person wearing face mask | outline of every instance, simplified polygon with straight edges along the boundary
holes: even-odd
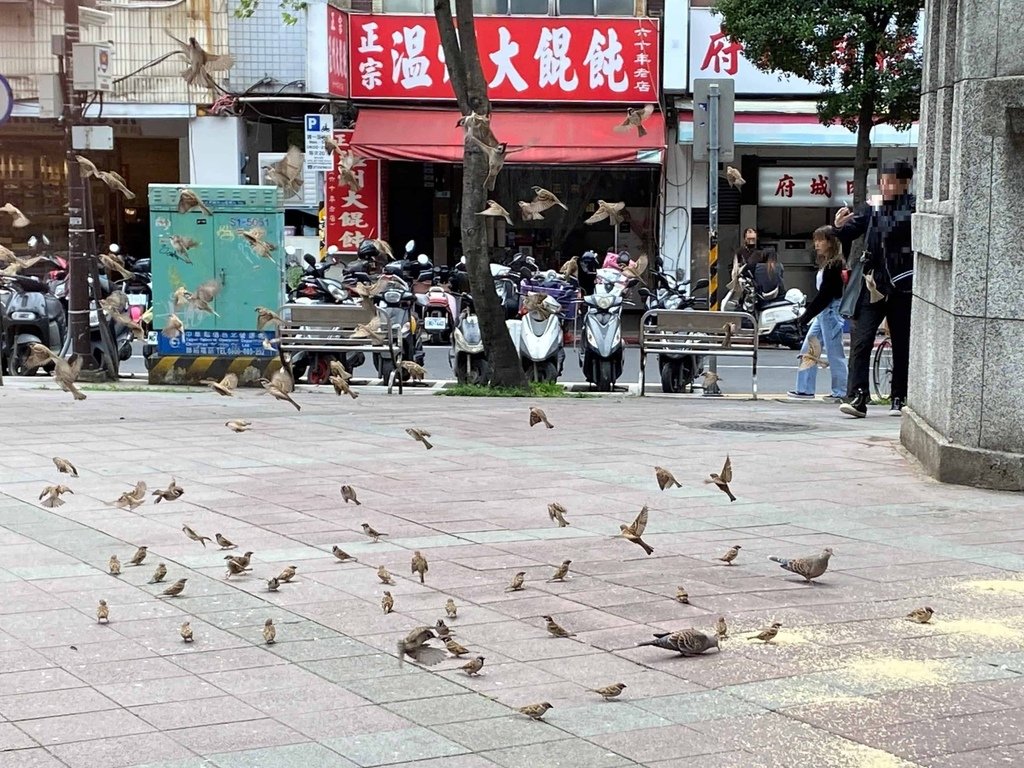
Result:
[[[882,200],[877,206],[863,205],[855,212],[845,207],[837,212],[834,223],[838,236],[846,245],[861,236],[865,237],[863,255],[851,259],[851,274],[840,305],[840,315],[852,319],[850,362],[847,390],[853,399],[839,407],[844,414],[858,418],[866,417],[869,398],[869,367],[876,334],[883,319],[888,323],[893,359],[890,415],[899,416],[906,403],[914,256],[911,244],[911,219],[916,207],[916,198],[910,191],[914,168],[907,161],[899,160],[882,167],[879,179]],[[873,281],[875,291],[870,290],[864,281]]]

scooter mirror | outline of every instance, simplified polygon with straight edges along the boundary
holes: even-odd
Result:
[[[414,240],[409,240],[405,246],[405,253],[411,256],[414,250],[416,245]]]
[[[120,251],[120,246],[116,243],[111,243],[108,248],[109,253],[118,254]]]
[[[49,246],[50,242],[47,236],[43,235],[42,239],[44,246]]]
[[[306,252],[303,257],[303,261],[307,264],[311,266],[316,266],[316,260],[314,256]]]
[[[641,297],[646,299],[653,295],[649,289],[645,288],[640,288],[638,292]]]
[[[709,287],[709,280],[706,278],[702,278],[697,281],[697,283],[693,286],[693,290],[700,290]]]
[[[38,239],[36,236],[32,236],[28,239],[27,243],[29,247],[34,249],[38,243]]]

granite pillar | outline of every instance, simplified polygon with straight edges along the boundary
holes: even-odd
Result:
[[[913,220],[913,247],[917,251],[912,322],[909,394],[901,431],[902,444],[940,481],[1007,490],[1024,490],[1024,175],[1024,16],[1020,0],[929,0],[927,8],[916,213]]]

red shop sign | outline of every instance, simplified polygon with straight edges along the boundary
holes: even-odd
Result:
[[[359,192],[341,183],[336,170],[326,173],[325,205],[326,209],[325,242],[327,246],[336,245],[342,253],[355,253],[363,239],[381,237],[380,217],[381,205],[381,161],[362,158],[360,165],[356,167],[355,173],[362,183]],[[354,130],[340,130],[334,132],[334,139],[342,152],[349,147]]]
[[[659,34],[657,20],[637,18],[489,17],[475,18],[477,39],[490,98],[495,101],[545,101],[647,103],[656,99],[659,76]],[[454,100],[436,22],[433,16],[349,15],[351,98],[360,99]]]
[[[347,14],[328,4],[327,9],[327,37],[328,47],[327,52],[328,90],[330,94],[347,98],[349,94],[348,45],[348,27]]]

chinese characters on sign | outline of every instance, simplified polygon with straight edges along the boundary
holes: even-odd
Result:
[[[326,174],[325,204],[326,208],[326,246],[336,245],[342,253],[355,253],[362,239],[381,237],[380,219],[381,189],[381,163],[377,160],[364,159],[353,171],[362,184],[360,190],[356,191],[340,182],[339,176],[334,170]],[[346,130],[334,132],[334,139],[343,153],[349,146],[354,131]]]
[[[655,99],[659,56],[657,23],[650,19],[627,19],[476,17],[475,24],[483,68],[491,100],[607,102],[645,103]],[[351,98],[450,100],[454,98],[436,24],[432,16],[350,15]]]
[[[839,208],[853,199],[853,168],[788,168],[764,167],[759,170],[758,195],[758,205],[772,207],[824,207]]]
[[[349,85],[348,62],[349,55],[348,44],[348,27],[347,14],[333,6],[327,5],[327,56],[328,90],[333,95],[347,98],[349,94]]]
[[[267,357],[277,355],[273,350],[268,350],[263,347],[263,339],[274,339],[274,331],[240,331],[194,330],[186,329],[183,335],[171,340],[162,334],[158,334],[158,355],[183,355],[233,357]]]

